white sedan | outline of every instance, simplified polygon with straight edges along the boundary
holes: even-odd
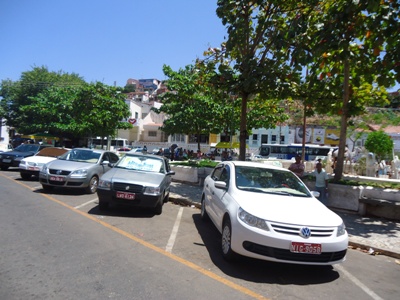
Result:
[[[21,160],[19,167],[20,174],[21,178],[26,180],[31,178],[32,175],[38,177],[40,171],[45,164],[57,159],[58,156],[60,156],[70,150],[70,149],[55,147],[46,147],[41,150],[33,156],[27,157]]]
[[[217,165],[213,171],[205,180],[201,203],[201,215],[203,220],[211,219],[221,234],[222,255],[227,261],[235,258],[238,254],[259,259],[278,262],[313,265],[331,265],[345,261],[348,244],[348,236],[342,219],[315,198],[318,192],[310,192],[303,182],[289,170],[256,162],[226,161]]]

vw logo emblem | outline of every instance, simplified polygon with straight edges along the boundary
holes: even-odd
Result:
[[[63,172],[61,170],[57,170],[56,173],[58,175],[59,175]]]
[[[131,188],[129,186],[126,186],[125,190],[127,191]]]
[[[301,228],[300,232],[300,236],[307,239],[308,238],[311,236],[311,231],[308,227],[304,227],[302,228]]]

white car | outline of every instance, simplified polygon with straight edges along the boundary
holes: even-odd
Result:
[[[348,236],[342,219],[314,197],[319,196],[319,192],[310,192],[303,182],[289,170],[256,162],[226,161],[217,165],[211,174],[205,179],[201,202],[201,216],[203,220],[211,219],[221,234],[222,255],[227,261],[236,258],[236,254],[269,261],[298,264],[317,265],[331,265],[345,261],[348,244]]]
[[[27,157],[21,160],[19,166],[20,174],[21,178],[27,180],[34,176],[38,177],[40,171],[45,164],[57,159],[57,157],[65,153],[71,149],[55,147],[46,147],[41,150],[33,156]]]

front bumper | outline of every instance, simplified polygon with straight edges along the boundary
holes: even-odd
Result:
[[[135,198],[131,200],[125,199],[121,199],[116,197],[117,191],[113,190],[107,190],[99,188],[97,190],[97,194],[100,202],[104,203],[121,205],[134,207],[149,208],[155,208],[163,199],[162,195],[155,196],[145,195],[141,193],[135,193]]]
[[[43,176],[43,173],[39,173],[39,182],[42,184],[55,187],[72,188],[84,188],[88,187],[90,181],[86,178],[71,178],[67,176],[65,176],[63,181],[50,180],[52,176],[51,176],[47,174]]]
[[[312,236],[306,239],[297,234],[291,234],[279,232],[269,225],[271,231],[267,231],[251,227],[236,219],[235,226],[232,226],[232,244],[231,246],[233,251],[242,255],[259,259],[271,261],[297,264],[318,265],[329,265],[344,262],[348,245],[348,238],[347,233],[336,238],[337,227],[322,228],[332,233],[321,236]],[[315,254],[291,252],[291,246],[292,242],[311,244],[320,244],[322,249],[321,254]],[[315,227],[310,227],[311,232],[316,232],[321,228]],[[303,226],[289,225],[290,226],[301,228]]]

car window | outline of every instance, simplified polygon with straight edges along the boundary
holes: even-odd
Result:
[[[109,153],[110,157],[110,160],[108,160],[112,163],[117,163],[119,159],[119,156],[114,153]]]
[[[293,174],[284,170],[263,168],[251,166],[235,166],[235,179],[237,188],[244,190],[252,190],[257,189],[261,192],[265,192],[288,193],[292,195],[306,196],[310,196],[309,192],[302,181],[300,180]]]

